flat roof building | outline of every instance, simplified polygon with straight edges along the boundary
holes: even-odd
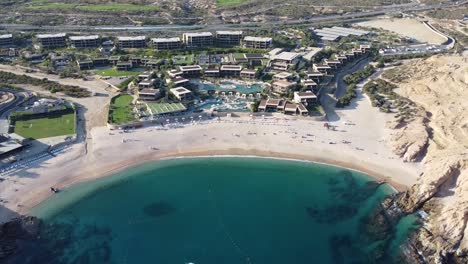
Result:
[[[310,105],[317,104],[318,100],[316,95],[311,91],[299,92],[295,91],[297,92],[294,92],[294,102],[297,103],[301,103],[306,105]]]
[[[12,47],[14,43],[13,42],[13,35],[11,34],[3,34],[5,35],[0,35],[0,47],[4,47],[9,48],[7,47]]]
[[[241,31],[216,31],[216,44],[219,46],[238,46],[242,43],[241,42],[243,36],[243,32]]]
[[[262,99],[259,105],[258,110],[261,111],[265,111],[263,112],[269,111],[284,110],[285,103],[287,103],[284,100],[280,99],[273,99],[270,98],[266,99]]]
[[[213,34],[210,32],[198,32],[194,33],[184,33],[183,36],[183,43],[189,48],[197,48],[208,47],[213,45]]]
[[[138,84],[138,89],[142,90],[143,89],[149,89],[154,87],[155,80],[153,79],[147,79],[140,81]]]
[[[181,45],[181,40],[179,37],[176,37],[172,38],[154,38],[152,39],[153,47],[156,50],[173,50],[180,49]]]
[[[289,89],[293,88],[296,84],[296,83],[280,80],[276,81],[275,80],[272,84],[272,88],[274,92],[279,94],[283,94],[287,93]]]
[[[199,65],[191,65],[187,66],[179,66],[180,71],[181,71],[183,76],[187,78],[192,77],[198,77],[200,76],[202,71],[202,67]]]
[[[273,80],[281,80],[285,81],[290,79],[293,75],[292,73],[286,72],[280,72],[274,75],[273,76]]]
[[[117,70],[122,71],[127,71],[132,69],[133,65],[131,62],[118,62],[116,65]]]
[[[331,70],[331,67],[327,65],[321,64],[313,64],[313,67],[314,71],[317,71],[324,74],[328,74]]]
[[[286,104],[284,108],[284,113],[287,114],[294,114],[307,115],[308,113],[308,111],[306,107],[301,103],[286,103]]]
[[[243,40],[243,44],[246,48],[261,49],[267,49],[271,47],[272,45],[272,38],[268,37],[261,37],[246,36]]]
[[[273,70],[282,71],[286,71],[291,67],[296,65],[299,61],[299,60],[302,56],[301,54],[293,52],[283,52],[276,55],[272,58],[270,62],[270,66]]]
[[[125,49],[130,48],[145,48],[146,46],[146,36],[122,36],[117,38],[118,40],[118,44],[119,48]]]
[[[99,36],[97,35],[90,35],[88,36],[70,36],[69,39],[71,46],[75,48],[95,48],[99,46]]]
[[[138,92],[138,100],[143,101],[153,101],[158,99],[161,98],[161,94],[159,90],[160,89],[148,88],[144,88]]]
[[[222,65],[220,69],[220,73],[222,76],[229,77],[239,77],[242,70],[242,66],[234,65]]]
[[[183,101],[188,101],[192,99],[192,92],[186,88],[184,87],[180,87],[176,88],[170,89],[170,91],[178,100]]]
[[[77,64],[80,70],[87,70],[92,69],[94,65],[92,60],[77,60]]]
[[[217,78],[215,77],[220,77],[220,70],[218,69],[206,69],[204,72],[204,76],[206,77]]]
[[[60,33],[56,34],[38,34],[37,33],[36,38],[41,46],[41,47],[46,48],[54,48],[65,47],[66,45],[66,34],[64,33]]]
[[[257,75],[257,71],[256,70],[248,69],[243,69],[240,73],[240,77],[242,78],[251,79],[255,79]]]

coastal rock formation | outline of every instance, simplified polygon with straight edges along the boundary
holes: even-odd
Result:
[[[422,155],[424,167],[423,171],[417,183],[399,197],[396,202],[407,214],[421,209],[429,215],[425,217],[423,227],[415,234],[414,240],[411,244],[417,249],[415,262],[442,263],[468,263],[468,100],[468,57],[452,55],[448,56],[437,56],[408,63],[394,70],[385,77],[399,86],[397,93],[411,100],[425,110],[416,114],[412,122],[395,127],[396,131],[393,137],[395,153],[403,157],[407,161],[413,161]]]
[[[40,220],[34,217],[21,217],[0,225],[0,262],[1,262],[10,256],[16,253],[20,249],[20,245],[22,241],[34,239],[33,238],[37,235],[39,231]]]

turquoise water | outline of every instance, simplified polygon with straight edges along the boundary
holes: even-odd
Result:
[[[212,84],[205,84],[201,83],[199,87],[203,90],[212,91],[219,91],[229,93],[227,92],[232,92],[234,93],[239,92],[242,94],[246,94],[257,93],[263,91],[263,87],[262,84],[250,84],[252,85],[237,84],[232,82],[222,81],[221,80],[220,85],[232,86],[236,86],[235,87],[234,89],[223,88],[218,85]]]
[[[223,263],[266,263],[270,264],[299,263],[393,263],[400,247],[412,226],[413,222],[390,226],[374,222],[378,203],[392,192],[387,185],[379,185],[366,175],[341,168],[306,162],[255,158],[220,157],[216,158],[196,158],[159,161],[145,164],[96,181],[76,185],[57,194],[33,209],[32,213],[45,221],[40,239],[18,263],[182,263],[208,264]]]

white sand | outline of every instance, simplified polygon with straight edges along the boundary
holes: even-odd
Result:
[[[224,119],[220,122],[215,121],[203,124],[165,130],[159,130],[155,127],[139,129],[129,133],[110,131],[104,126],[96,126],[97,122],[90,122],[89,118],[93,119],[103,111],[102,106],[89,108],[87,104],[93,104],[83,99],[81,103],[90,110],[86,113],[87,124],[94,123],[87,135],[87,146],[83,143],[75,145],[64,153],[31,167],[19,171],[0,184],[0,199],[7,200],[0,209],[0,222],[10,219],[17,213],[24,214],[32,207],[51,195],[50,187],[64,188],[74,183],[108,175],[118,170],[147,161],[170,157],[214,155],[251,155],[271,157],[290,158],[323,162],[360,170],[380,179],[391,182],[394,187],[402,189],[415,183],[420,171],[420,165],[405,163],[391,152],[389,145],[390,133],[385,127],[386,122],[391,119],[391,115],[381,113],[376,109],[371,107],[369,100],[358,91],[358,97],[350,107],[337,111],[337,115],[332,115],[335,121],[329,123],[336,127],[336,131],[327,130],[321,122],[279,114],[264,120],[260,117],[255,120],[248,118]],[[356,125],[345,125],[343,121],[350,121]],[[352,143],[342,143],[343,139]]]
[[[426,42],[430,44],[438,45],[443,43],[448,40],[441,35],[437,34],[432,31],[421,22],[415,19],[403,18],[405,19],[379,19],[373,20],[357,23],[357,25],[367,27],[384,29],[385,30],[392,31],[400,35],[407,37],[413,38],[421,42]]]

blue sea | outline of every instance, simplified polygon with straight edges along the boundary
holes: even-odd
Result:
[[[260,264],[311,263],[402,263],[400,253],[409,233],[417,227],[415,217],[409,217],[394,223],[385,220],[379,205],[387,197],[394,192],[391,187],[377,183],[368,175],[338,167],[298,161],[245,157],[212,157],[206,158],[187,158],[150,162],[95,181],[78,184],[62,191],[34,208],[31,213],[43,220],[40,238],[11,263],[98,263],[219,264],[256,263]]]

